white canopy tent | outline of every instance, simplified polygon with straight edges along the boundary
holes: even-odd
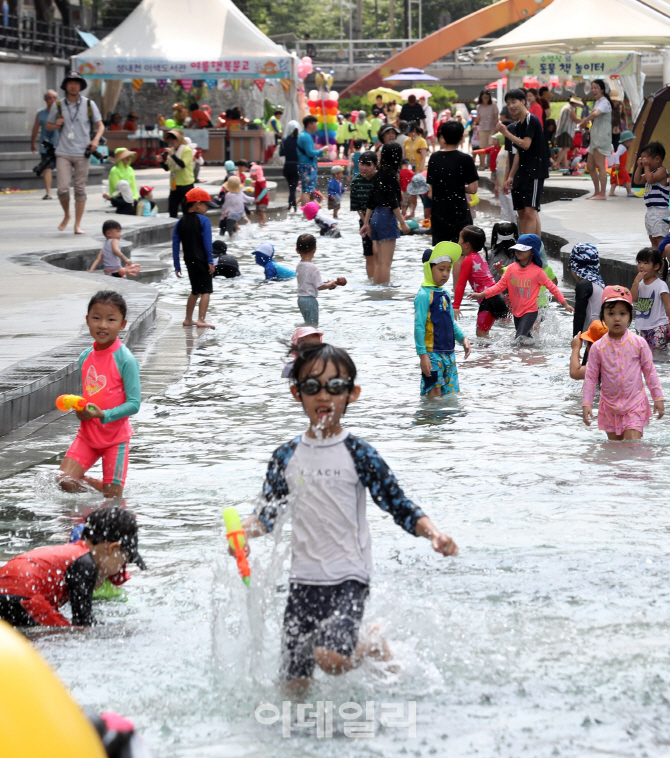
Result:
[[[588,52],[596,59],[599,53],[660,51],[670,44],[670,3],[664,0],[555,0],[550,5],[504,36],[482,46],[482,52],[488,58],[507,58],[517,60],[526,56],[555,54],[569,57]],[[644,75],[641,70],[640,55],[635,55],[635,72],[618,76],[631,104],[633,114],[637,112],[643,100]],[[520,72],[516,70],[510,76],[519,76]]]
[[[551,4],[507,34],[481,47],[482,51],[489,57],[517,56],[534,53],[550,53],[573,54],[583,50],[640,51],[656,50],[670,44],[670,3],[655,0],[642,2],[638,0],[554,0]]]
[[[287,116],[291,118],[298,116],[294,57],[271,40],[253,24],[231,0],[144,0],[117,28],[96,45],[75,57],[75,69],[88,79],[119,80],[141,79],[146,80],[206,80],[210,79],[283,80],[286,85]]]

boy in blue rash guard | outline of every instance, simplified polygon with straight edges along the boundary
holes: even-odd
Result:
[[[274,259],[274,246],[269,243],[261,243],[252,253],[255,257],[256,263],[264,269],[266,280],[295,278],[296,274],[294,270],[275,262]]]
[[[173,233],[173,256],[174,266],[177,277],[182,277],[179,255],[181,245],[184,251],[184,259],[191,286],[191,293],[188,298],[184,326],[195,325],[200,328],[216,328],[205,320],[211,294],[213,290],[212,279],[215,269],[212,246],[212,236],[211,225],[206,213],[208,207],[216,207],[207,192],[198,187],[187,191],[185,198],[189,210],[175,225]],[[193,321],[193,313],[199,297],[200,298],[198,322]]]
[[[470,342],[455,321],[453,309],[449,296],[442,288],[449,278],[452,266],[458,261],[462,253],[460,246],[452,242],[440,242],[432,250],[426,250],[423,257],[424,267],[424,281],[415,298],[415,341],[417,353],[420,357],[421,376],[421,394],[435,397],[459,391],[458,375],[454,351],[456,340],[464,347],[466,360],[470,353]]]
[[[293,690],[308,686],[316,664],[327,673],[340,674],[360,665],[366,656],[388,661],[392,654],[375,628],[358,638],[372,572],[371,540],[366,515],[366,487],[379,507],[392,515],[395,522],[410,534],[430,539],[434,550],[443,555],[457,555],[458,549],[452,538],[438,530],[422,510],[407,498],[390,469],[374,448],[342,428],[340,421],[350,403],[357,401],[361,388],[355,385],[356,367],[346,351],[321,343],[310,343],[300,350],[289,375],[294,400],[300,402],[311,423],[306,433],[276,449],[270,461],[259,506],[243,523],[247,538],[260,536],[281,525],[289,506],[292,514],[290,588],[284,619],[282,646],[282,676]]]

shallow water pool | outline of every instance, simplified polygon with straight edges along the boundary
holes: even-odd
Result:
[[[279,263],[296,265],[295,236],[317,227],[299,218],[244,229],[228,250],[240,259],[243,278],[216,281],[209,315],[218,328],[200,339],[186,375],[162,394],[148,399],[135,419],[126,500],[141,520],[141,549],[151,570],[132,576],[126,603],[97,603],[99,626],[85,632],[39,630],[29,635],[81,704],[130,716],[157,756],[186,757],[511,756],[670,755],[670,655],[667,582],[669,521],[666,515],[668,423],[652,421],[641,443],[608,443],[594,425],[589,430],[582,424],[580,386],[567,376],[572,318],[553,303],[534,347],[513,348],[511,325],[494,326],[490,343],[474,339],[476,304],[465,300],[462,324],[474,347],[466,363],[458,350],[461,393],[443,400],[421,400],[413,334],[413,299],[422,279],[421,253],[430,238],[414,237],[399,241],[393,271],[394,287],[372,287],[366,279],[355,217],[344,212],[342,240],[320,240],[316,260],[325,278],[345,274],[348,286],[320,294],[321,326],[328,341],[349,349],[358,367],[363,394],[347,415],[347,427],[376,446],[395,471],[405,489],[460,546],[459,558],[441,558],[426,543],[405,534],[368,499],[376,573],[365,621],[378,621],[395,654],[394,667],[370,663],[337,679],[320,674],[304,703],[332,703],[333,719],[320,718],[319,729],[301,726],[297,704],[274,724],[259,724],[254,711],[267,720],[285,707],[277,678],[280,627],[287,587],[287,528],[277,545],[271,536],[252,543],[252,589],[245,589],[227,552],[220,509],[233,504],[245,515],[254,505],[272,449],[305,430],[305,418],[280,377],[286,351],[282,343],[301,322],[293,281],[265,283],[249,252],[261,240],[275,243]],[[1,558],[65,537],[81,513],[99,501],[94,495],[66,496],[53,487],[55,460],[3,481]],[[171,278],[158,285],[164,305],[183,307],[188,281]],[[415,703],[417,728],[381,723],[395,705],[408,721]],[[346,736],[367,720],[374,736]],[[668,386],[668,364],[658,362],[662,383]]]

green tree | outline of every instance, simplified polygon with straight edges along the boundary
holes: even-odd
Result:
[[[459,97],[456,91],[447,89],[439,84],[423,87],[432,94],[429,102],[434,111],[438,112],[448,107],[451,107],[454,103],[459,101]]]

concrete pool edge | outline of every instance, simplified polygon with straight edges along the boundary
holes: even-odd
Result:
[[[90,343],[89,331],[84,327],[75,339],[54,349],[17,362],[0,373],[0,438],[53,410],[56,395],[81,391],[78,373],[78,356]],[[154,326],[159,293],[148,284],[115,278],[114,285],[125,297],[129,305],[128,325],[123,335],[123,341],[131,350]],[[23,266],[65,271],[71,276],[89,279],[91,275],[84,270],[84,264],[96,256],[100,248],[96,246],[70,249],[53,253],[44,250],[21,254],[12,258],[12,262]],[[171,219],[160,223],[128,229],[123,235],[124,248],[132,248],[163,243],[171,240],[174,221]]]

